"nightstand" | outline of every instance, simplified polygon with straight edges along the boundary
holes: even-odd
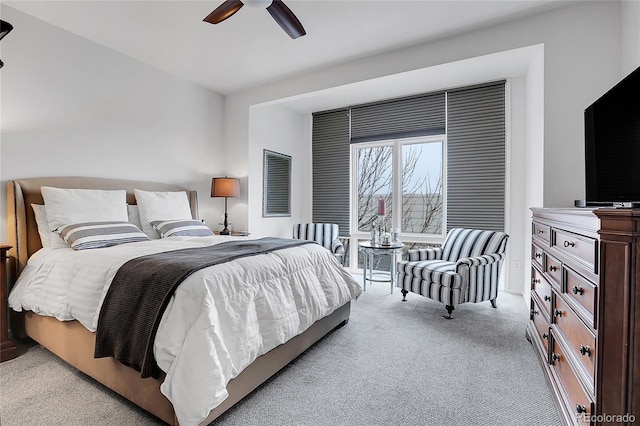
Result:
[[[250,234],[249,232],[243,231],[234,231],[229,235],[234,236],[249,236]],[[215,236],[216,235],[220,235],[220,231],[214,231]]]
[[[12,359],[16,356],[16,348],[13,342],[9,339],[8,332],[8,302],[7,271],[6,267],[7,257],[7,251],[12,247],[8,245],[0,244],[0,362]]]

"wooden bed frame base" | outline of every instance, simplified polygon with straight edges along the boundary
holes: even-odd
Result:
[[[31,312],[25,312],[25,330],[28,336],[71,365],[167,423],[173,425],[178,425],[171,403],[160,391],[161,379],[146,378],[142,379],[139,372],[124,365],[112,358],[93,358],[93,350],[95,343],[95,334],[89,331],[77,321],[60,321],[52,317],[41,316]],[[227,385],[229,397],[213,410],[202,424],[206,425],[218,417],[247,395],[328,333],[347,323],[350,313],[350,302],[315,323],[303,333],[259,357]]]
[[[76,321],[60,321],[54,318],[41,316],[31,312],[21,314],[11,313],[13,335],[20,338],[27,335],[71,365],[169,424],[178,425],[172,405],[160,391],[161,380],[149,378],[142,379],[139,372],[110,358],[94,359],[95,335]],[[151,182],[79,177],[46,177],[10,181],[7,185],[7,231],[9,242],[13,247],[9,252],[11,285],[25,266],[28,258],[41,247],[31,203],[43,204],[40,188],[45,185],[67,188],[104,189],[127,189],[127,203],[135,204],[134,188],[152,191],[185,191],[190,201],[193,216],[197,218],[197,196],[194,192],[181,187]],[[229,397],[213,410],[202,424],[206,425],[215,419],[332,330],[347,323],[350,313],[350,301],[328,316],[316,322],[306,331],[258,358],[227,385]]]

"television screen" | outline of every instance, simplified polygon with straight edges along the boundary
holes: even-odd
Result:
[[[602,203],[627,202],[640,202],[640,68],[638,68],[597,100],[585,110],[586,201]]]

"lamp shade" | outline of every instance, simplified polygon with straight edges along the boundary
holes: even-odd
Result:
[[[240,197],[240,183],[239,179],[235,178],[222,177],[212,178],[211,193],[211,197]]]

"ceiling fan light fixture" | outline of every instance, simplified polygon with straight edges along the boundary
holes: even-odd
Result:
[[[273,0],[244,0],[243,3],[248,6],[250,7],[264,9],[268,8],[271,4]]]

